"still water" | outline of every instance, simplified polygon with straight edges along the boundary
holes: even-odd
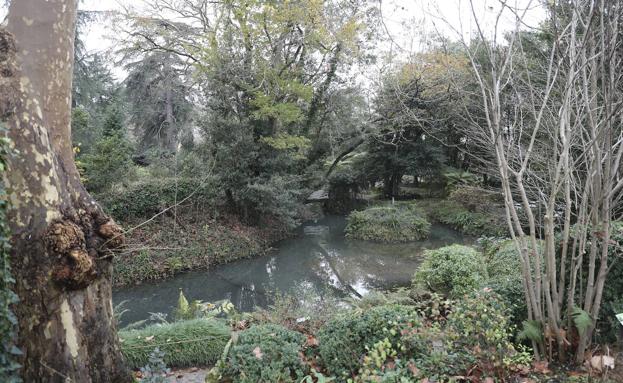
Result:
[[[123,325],[147,318],[153,312],[171,313],[176,305],[180,289],[190,301],[195,299],[210,302],[228,299],[241,311],[252,311],[256,306],[265,307],[275,292],[290,293],[303,291],[307,294],[332,294],[337,297],[360,296],[374,289],[385,289],[408,285],[421,261],[423,251],[455,243],[466,243],[471,241],[452,229],[441,225],[432,225],[430,237],[426,240],[402,244],[385,244],[344,238],[345,218],[340,216],[329,216],[317,221],[304,224],[299,230],[297,236],[280,242],[264,256],[237,261],[229,264],[217,266],[209,270],[184,273],[167,280],[119,289],[113,293],[114,304],[125,301],[124,308],[128,310],[121,319]]]

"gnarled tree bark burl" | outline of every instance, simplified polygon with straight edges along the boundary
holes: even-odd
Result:
[[[111,260],[115,249],[123,244],[123,234],[119,226],[107,216],[82,186],[74,160],[70,132],[73,48],[77,0],[13,0],[10,5],[7,27],[0,30],[0,117],[8,127],[8,134],[14,146],[6,179],[11,207],[9,218],[12,235],[11,261],[20,303],[14,308],[19,321],[18,345],[23,352],[21,373],[26,382],[119,382],[131,380],[121,355],[115,329],[111,296]]]

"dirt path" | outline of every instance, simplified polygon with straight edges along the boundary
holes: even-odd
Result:
[[[184,369],[176,370],[172,371],[170,375],[166,378],[168,383],[205,383],[205,378],[209,370],[209,369],[190,368],[188,369]]]

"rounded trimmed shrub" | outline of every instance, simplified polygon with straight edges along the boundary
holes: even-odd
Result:
[[[420,211],[416,208],[414,204],[397,204],[390,206],[381,206],[373,207],[360,211],[354,211],[349,215],[346,230],[346,236],[352,238],[366,240],[371,240],[387,242],[404,242],[420,240],[429,236],[431,224]]]
[[[375,307],[359,314],[354,312],[335,318],[329,322],[318,332],[317,339],[319,343],[318,352],[325,367],[330,374],[336,376],[339,381],[345,381],[360,369],[364,355],[378,342],[386,339],[391,342],[399,342],[401,335],[395,328],[411,328],[416,329],[421,327],[420,317],[413,306],[389,305]]]
[[[231,347],[223,371],[223,377],[228,378],[235,382],[243,383],[276,382],[284,383],[289,382],[298,382],[307,374],[309,369],[299,355],[307,338],[302,334],[274,324],[265,324],[252,327],[240,333],[236,344]]]
[[[427,288],[432,291],[453,297],[457,297],[472,292],[481,286],[487,280],[487,273],[484,255],[471,247],[460,245],[452,245],[433,250],[429,250],[425,252],[425,259],[415,275],[414,282],[423,287]]]

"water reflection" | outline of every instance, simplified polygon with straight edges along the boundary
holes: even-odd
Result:
[[[175,306],[181,288],[189,300],[216,301],[228,298],[238,310],[249,311],[257,306],[266,307],[275,291],[285,292],[304,291],[308,294],[322,295],[330,293],[339,297],[366,295],[370,290],[408,285],[421,260],[422,252],[426,249],[436,248],[448,244],[468,241],[455,231],[441,225],[432,225],[430,239],[406,244],[386,244],[345,239],[343,233],[345,222],[344,217],[326,217],[318,222],[306,224],[301,228],[297,237],[280,242],[273,251],[264,256],[223,265],[207,271],[189,272],[168,280],[120,289],[113,294],[114,303],[127,300],[125,307],[129,310],[122,319],[122,325],[147,318],[150,312],[170,313]]]

